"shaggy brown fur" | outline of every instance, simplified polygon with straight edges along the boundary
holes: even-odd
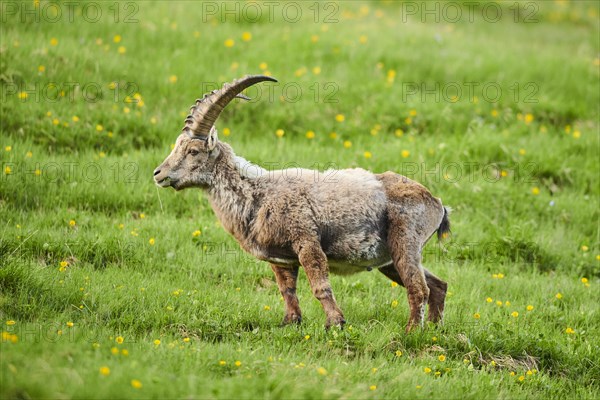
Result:
[[[361,169],[355,169],[321,172],[302,169],[267,171],[236,156],[230,146],[219,141],[214,127],[204,136],[185,132],[180,135],[172,152],[154,172],[157,185],[178,190],[198,186],[206,191],[212,207],[225,229],[234,236],[242,248],[259,259],[270,263],[286,305],[284,324],[300,322],[302,318],[296,291],[296,283],[300,265],[304,269],[314,295],[321,303],[326,315],[326,326],[343,326],[345,319],[336,302],[329,280],[329,272],[348,274],[377,268],[390,279],[406,287],[410,309],[407,331],[422,323],[425,305],[429,304],[429,320],[436,322],[442,320],[447,284],[421,267],[421,252],[428,239],[437,231],[443,233],[449,229],[446,209],[425,187],[403,176],[390,172],[376,175]]]

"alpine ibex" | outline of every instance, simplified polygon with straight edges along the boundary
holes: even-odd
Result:
[[[377,269],[390,279],[406,287],[410,309],[410,318],[406,330],[422,323],[426,303],[429,307],[429,320],[436,322],[442,320],[447,284],[421,266],[421,252],[428,239],[437,231],[439,238],[449,230],[448,210],[422,185],[394,172],[375,174],[359,168],[323,172],[308,170],[289,170],[267,171],[235,155],[230,146],[218,140],[214,124],[225,106],[236,97],[249,99],[240,93],[250,86],[263,81],[277,81],[267,76],[247,76],[208,94],[195,102],[171,153],[153,173],[157,185],[178,190],[197,186],[205,191],[214,211],[227,231],[234,236],[243,249],[259,259],[270,263],[286,306],[284,324],[301,322],[301,312],[296,292],[296,283],[300,265],[304,269],[314,295],[321,303],[326,314],[326,328],[335,325],[342,326],[345,322],[342,312],[336,303],[328,277],[329,272],[346,274]]]

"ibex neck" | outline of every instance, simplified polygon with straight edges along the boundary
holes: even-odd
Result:
[[[221,153],[219,156],[212,185],[208,189],[209,200],[216,215],[225,229],[235,236],[238,241],[243,242],[247,234],[253,215],[255,196],[253,185],[250,178],[243,176],[242,171],[237,164],[235,155],[229,145],[219,144]]]

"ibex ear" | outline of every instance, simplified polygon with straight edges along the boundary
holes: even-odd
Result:
[[[215,147],[218,141],[218,135],[215,126],[212,126],[207,139],[207,150],[212,151]]]

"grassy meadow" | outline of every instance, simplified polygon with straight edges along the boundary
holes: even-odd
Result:
[[[0,2],[0,132],[0,324],[0,397],[10,399],[49,398],[326,398],[594,399],[600,397],[600,327],[599,148],[600,8],[596,1],[448,2],[347,1],[329,2],[92,2],[52,3],[44,1]],[[348,322],[345,329],[324,330],[325,317],[302,271],[297,285],[304,319],[302,326],[280,327],[284,306],[270,267],[244,253],[219,224],[201,190],[167,191],[155,187],[151,172],[167,156],[194,99],[234,78],[257,73],[270,74],[280,81],[247,89],[252,102],[234,101],[217,121],[218,134],[240,155],[267,168],[304,167],[318,169],[360,167],[376,172],[393,170],[421,182],[452,208],[452,237],[440,244],[433,239],[424,250],[424,266],[449,283],[444,325],[403,333],[409,315],[405,291],[376,271],[331,279],[333,290]]]

